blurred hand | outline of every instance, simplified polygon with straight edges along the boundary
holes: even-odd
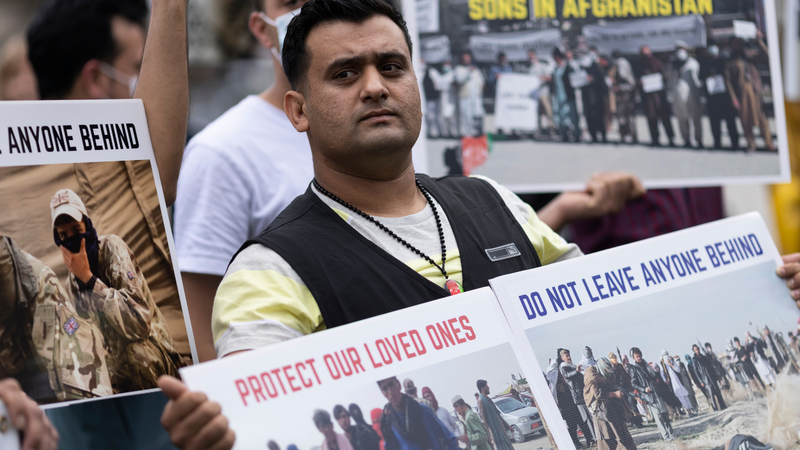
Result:
[[[627,202],[640,197],[645,194],[646,190],[639,179],[631,174],[611,172],[596,174],[589,181],[584,191],[562,193],[542,210],[539,216],[550,228],[557,231],[572,221],[596,218],[621,211]]]
[[[235,434],[229,427],[228,420],[222,414],[220,405],[209,400],[206,395],[200,392],[192,392],[180,381],[173,377],[164,375],[159,378],[159,386],[169,399],[164,409],[161,420],[161,424],[167,431],[173,444],[183,450],[230,450],[235,442]]]
[[[85,237],[81,242],[81,247],[79,253],[75,254],[62,246],[60,247],[64,261],[70,273],[80,280],[84,283],[89,282],[93,275],[91,271],[85,246]]]
[[[732,101],[733,106],[735,110],[739,111],[740,109],[740,104],[738,100],[739,99],[733,98]]]
[[[786,280],[786,284],[789,289],[792,299],[796,301],[798,308],[800,308],[800,253],[793,254],[781,256],[784,264],[777,269],[777,275]]]
[[[0,399],[5,405],[10,416],[12,426],[23,434],[22,449],[43,450],[54,450],[58,447],[59,435],[39,406],[22,391],[18,382],[10,377],[0,381]]]

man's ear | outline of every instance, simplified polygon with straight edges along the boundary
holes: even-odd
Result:
[[[307,132],[310,128],[309,126],[304,95],[297,91],[291,90],[285,94],[284,101],[284,109],[287,116],[294,127],[299,132]]]
[[[249,17],[248,25],[251,32],[256,39],[263,48],[269,49],[276,46],[273,39],[270,35],[269,30],[270,26],[261,18],[259,12],[253,11]]]
[[[100,70],[101,61],[94,59],[87,62],[81,70],[73,86],[73,92],[77,89],[82,92],[83,97],[93,99],[103,99],[108,98],[109,85],[111,81],[109,77],[105,76]]]

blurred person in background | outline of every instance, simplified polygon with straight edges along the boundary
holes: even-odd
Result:
[[[212,336],[211,317],[215,294],[232,256],[244,242],[264,230],[293,199],[304,192],[313,176],[311,153],[306,134],[297,132],[284,113],[283,102],[290,85],[281,67],[281,48],[288,23],[306,1],[253,0],[248,25],[251,32],[261,46],[271,51],[274,76],[274,83],[260,94],[247,97],[197,134],[187,145],[176,199],[174,228],[175,244],[198,354],[200,362],[217,358],[216,346],[221,340],[234,341],[244,336],[263,335],[264,345],[296,335],[296,331],[275,322],[257,322],[235,325],[223,335]]]
[[[145,0],[54,0],[45,4],[29,27],[27,35],[29,51],[28,55],[36,75],[40,98],[47,100],[78,100],[140,98],[143,103],[167,205],[173,203],[186,134],[188,113],[188,68],[186,38],[186,0],[152,0],[150,23],[145,41],[145,19],[149,13]],[[158,421],[159,412],[167,401],[159,392],[69,406],[48,411],[48,415],[64,438],[61,443],[61,450],[93,448],[140,449],[173,449]],[[119,163],[120,174],[127,173],[125,163]]]
[[[0,100],[39,100],[36,78],[34,72],[27,55],[28,51],[24,36],[12,36],[0,49]]]
[[[705,148],[702,141],[703,135],[702,119],[703,111],[703,105],[701,101],[702,93],[702,84],[699,79],[700,65],[696,59],[689,54],[689,47],[684,41],[676,41],[677,47],[672,64],[673,90],[673,111],[678,120],[681,134],[685,148],[693,148],[691,140],[690,123],[694,128],[694,136],[698,148]]]

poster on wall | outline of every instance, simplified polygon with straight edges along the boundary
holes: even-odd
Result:
[[[42,406],[56,406],[120,394],[132,394],[157,388],[157,378],[163,374],[177,375],[180,368],[192,364],[195,353],[181,285],[172,258],[174,246],[142,101],[138,100],[106,101],[0,102],[0,257],[0,296],[2,300],[0,370],[2,377],[16,377],[25,392]]]
[[[760,435],[765,428],[766,395],[799,375],[798,311],[783,282],[774,272],[782,260],[760,215],[752,213],[490,281],[520,346],[524,369],[540,375],[530,381],[549,393],[556,404],[540,401],[543,416],[560,415],[576,445],[604,432],[593,427],[614,426],[625,448],[667,448],[665,441],[687,448],[740,448],[726,445],[735,435]]]
[[[580,189],[595,172],[622,171],[636,174],[650,188],[788,182],[789,166],[775,2],[760,0],[663,0],[439,0],[437,13],[418,17],[422,67],[418,68],[424,93],[429,174],[436,176],[470,173],[490,177],[519,193],[546,192]],[[485,163],[468,171],[453,153],[463,150],[462,140],[486,136],[491,143]],[[537,107],[523,106],[518,114],[509,114],[507,99],[527,97]],[[431,10],[432,2],[419,0],[416,12]],[[537,78],[539,84],[518,82],[520,76]]]
[[[419,448],[441,450],[457,450],[469,446],[477,450],[572,449],[565,427],[543,422],[537,392],[529,389],[530,380],[542,375],[524,371],[516,355],[507,323],[491,290],[487,287],[241,354],[182,369],[181,376],[190,389],[201,391],[220,405],[236,435],[236,449],[273,448],[364,450]]]

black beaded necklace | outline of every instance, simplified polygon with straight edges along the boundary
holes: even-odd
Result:
[[[313,186],[320,192],[331,199],[347,208],[372,223],[385,232],[404,246],[427,261],[438,269],[446,279],[445,288],[449,290],[451,295],[463,292],[463,288],[457,281],[449,279],[445,268],[446,254],[446,244],[443,229],[438,211],[427,190],[421,184],[418,178],[415,177],[416,186],[423,195],[432,209],[436,223],[441,249],[442,263],[440,267],[433,259],[397,235],[373,217],[333,194],[324,188],[314,178],[312,181]]]

